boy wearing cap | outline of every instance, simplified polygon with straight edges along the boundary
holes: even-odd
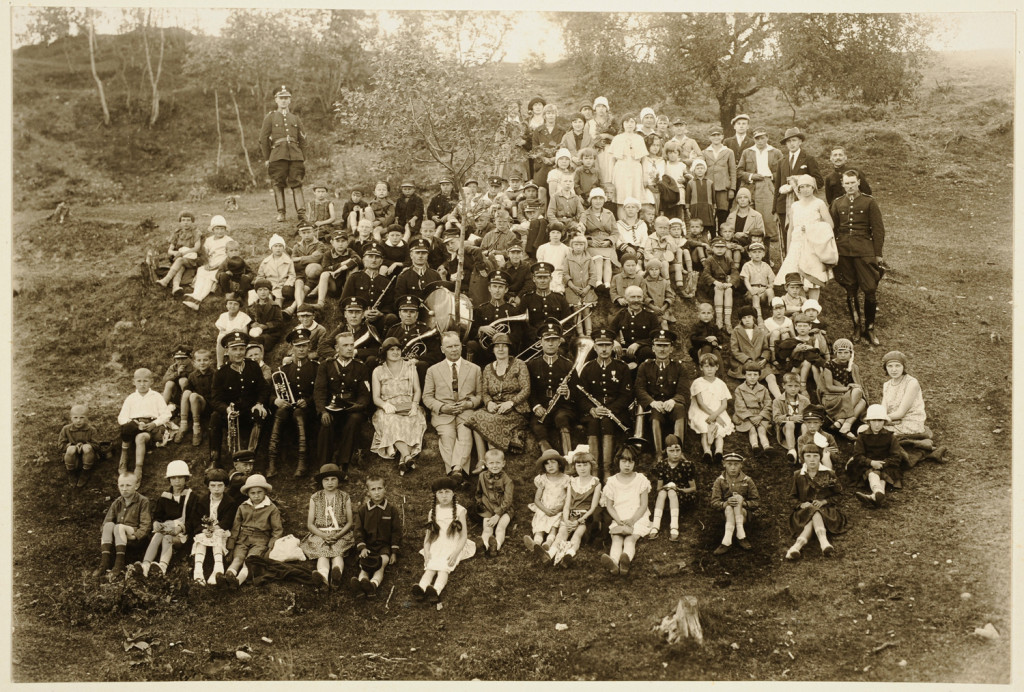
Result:
[[[649,412],[656,456],[661,456],[663,436],[671,423],[671,431],[680,442],[685,439],[688,383],[681,363],[671,357],[677,336],[673,330],[655,329],[649,335],[653,350],[653,357],[646,360],[637,367],[635,389],[638,411]]]
[[[183,210],[179,215],[178,224],[171,234],[168,249],[166,253],[171,265],[166,275],[155,283],[163,287],[172,286],[172,295],[176,296],[182,291],[181,282],[187,268],[194,268],[198,266],[198,254],[203,241],[202,231],[195,225],[195,216],[193,212]]]
[[[163,379],[164,384],[162,393],[165,401],[171,408],[172,412],[176,407],[180,412],[184,409],[185,403],[183,394],[188,384],[188,378],[194,368],[192,361],[192,350],[184,344],[179,344],[175,349],[172,355],[172,361],[165,372]],[[184,432],[179,430],[175,437],[175,442],[180,442]],[[176,400],[180,405],[175,405]]]
[[[490,268],[501,268],[505,263],[507,255],[507,250],[512,244],[520,242],[520,235],[511,229],[511,217],[506,209],[497,209],[494,214],[494,228],[484,236],[480,246],[484,258]]]
[[[409,262],[409,249],[406,241],[408,230],[403,234],[402,227],[395,223],[388,226],[385,231],[385,240],[380,246],[382,254],[382,262],[380,273],[385,276],[396,277]]]
[[[325,248],[322,242],[318,239],[312,226],[304,223],[299,229],[300,240],[287,252],[294,264],[295,279],[294,283],[296,302],[285,311],[289,315],[294,314],[297,307],[301,305],[308,291],[307,286],[317,287],[320,275],[323,270],[323,260]]]
[[[759,495],[755,482],[742,471],[744,459],[740,454],[730,453],[723,457],[724,472],[714,481],[711,496],[711,504],[714,509],[723,511],[725,516],[725,532],[721,543],[714,552],[715,556],[725,554],[731,547],[734,535],[741,548],[749,551],[752,547],[746,537],[745,525],[749,517],[749,511],[756,510],[759,505]]]
[[[855,492],[857,498],[868,507],[877,508],[884,505],[886,482],[897,488],[902,488],[902,477],[901,466],[904,461],[909,462],[906,451],[901,447],[894,432],[885,429],[885,425],[890,421],[883,404],[876,404],[869,406],[863,418],[867,426],[859,434],[854,444],[853,454],[847,465],[847,472],[854,478],[867,481],[871,493]]]
[[[293,298],[302,299],[296,295],[296,277],[294,264],[290,256],[286,254],[285,240],[279,235],[274,233],[269,242],[271,254],[262,260],[257,270],[255,285],[261,278],[270,282],[271,289],[275,302],[281,307]],[[257,299],[251,292],[248,298],[250,303]]]
[[[224,557],[227,552],[226,543],[231,531],[238,503],[226,494],[228,478],[228,473],[222,469],[213,469],[206,473],[207,494],[199,499],[196,506],[195,515],[199,520],[194,528],[196,532],[193,536],[193,545],[191,553],[194,558],[193,580],[198,584],[216,584],[217,575],[224,573]],[[214,565],[209,578],[204,578],[204,564],[208,547],[213,556]]]
[[[255,301],[250,303],[249,309],[252,319],[248,328],[248,335],[253,339],[260,339],[265,347],[272,350],[279,340],[283,326],[284,318],[280,305],[273,300],[271,290],[272,285],[270,281],[264,278],[259,278],[254,282],[255,292]]]
[[[362,258],[363,268],[359,271],[350,271],[343,289],[341,299],[342,304],[347,304],[352,297],[357,297],[362,300],[367,311],[365,317],[368,322],[373,324],[378,331],[384,331],[398,320],[394,314],[393,298],[393,277],[382,276],[379,271],[384,257],[379,243],[371,242],[364,248]]]
[[[439,192],[433,196],[426,210],[426,218],[431,220],[435,225],[439,226],[443,225],[458,203],[459,199],[458,195],[455,191],[455,186],[452,180],[447,177],[443,177],[439,182]]]
[[[626,307],[619,311],[612,320],[610,327],[612,332],[618,336],[615,349],[616,355],[629,364],[629,369],[635,369],[638,365],[654,355],[651,345],[650,334],[660,328],[660,319],[644,305],[644,289],[639,286],[630,286],[625,289]]]
[[[531,343],[537,340],[540,326],[550,317],[560,321],[566,318],[571,312],[567,302],[563,294],[555,293],[550,290],[551,277],[554,267],[548,263],[542,262],[536,262],[532,268],[534,290],[521,296],[520,308],[524,310],[529,316],[526,333],[526,342]]]
[[[228,477],[226,493],[236,508],[244,501],[246,496],[241,492],[241,488],[252,474],[256,456],[252,450],[239,450],[232,455],[231,462],[231,472]],[[207,474],[218,472],[223,469],[207,469]],[[231,513],[230,522],[233,523],[235,513]]]
[[[243,303],[251,290],[254,277],[254,273],[241,255],[240,244],[232,239],[226,246],[227,257],[216,275],[217,286],[223,295],[236,290]]]
[[[275,383],[275,410],[269,445],[267,477],[272,478],[276,475],[279,451],[287,420],[294,419],[298,437],[298,458],[295,477],[304,476],[309,463],[308,442],[312,432],[315,418],[314,389],[318,369],[318,365],[309,359],[311,344],[311,332],[303,327],[297,327],[288,334],[287,340],[292,346],[291,361],[281,366],[280,370],[287,382],[287,387],[280,387]]]
[[[319,183],[313,186],[314,199],[308,205],[305,224],[300,224],[300,230],[306,224],[312,225],[315,237],[322,242],[326,241],[333,227],[340,218],[336,216],[334,202],[329,197],[329,190],[325,184]],[[291,253],[294,259],[296,253]]]
[[[797,313],[801,312],[803,304],[807,298],[804,292],[804,287],[803,280],[800,274],[795,272],[786,273],[784,278],[785,284],[785,293],[782,297],[784,302],[786,315],[790,317]],[[775,281],[778,283],[778,276]]]
[[[135,444],[135,465],[134,472],[141,481],[143,466],[148,445],[162,440],[164,430],[163,426],[171,419],[172,412],[162,395],[151,389],[153,378],[151,371],[145,368],[138,368],[133,375],[133,383],[136,389],[125,400],[118,415],[117,422],[120,427],[121,451],[119,470],[123,472],[127,469],[130,447]]]
[[[755,144],[747,134],[749,127],[749,116],[744,113],[733,116],[730,122],[734,130],[734,136],[728,138],[723,141],[724,146],[728,147],[733,153],[736,161],[738,162],[743,151]]]
[[[221,338],[221,344],[228,354],[228,361],[214,373],[212,390],[209,445],[211,466],[221,468],[221,447],[229,406],[233,405],[238,414],[239,433],[240,439],[247,439],[242,433],[246,427],[251,427],[266,417],[271,388],[258,364],[245,358],[248,339],[244,332],[234,331]]]
[[[571,231],[582,230],[579,222],[585,209],[582,199],[573,192],[573,180],[568,177],[562,180],[549,203],[547,213],[548,229],[554,228]]]
[[[265,379],[268,383],[272,383],[272,371],[269,366],[264,362],[265,352],[262,342],[257,339],[252,339],[246,346],[245,355],[246,359],[251,360],[258,364]]]
[[[578,383],[578,377],[571,361],[558,353],[563,341],[561,326],[557,320],[552,319],[544,322],[540,328],[541,356],[526,361],[531,383],[529,404],[533,413],[529,421],[533,435],[542,451],[554,448],[549,441],[560,439],[564,455],[573,449],[570,432],[575,420],[574,394]]]
[[[309,299],[316,297],[316,306],[322,310],[329,296],[335,298],[339,296],[343,287],[349,271],[360,267],[361,261],[359,257],[349,245],[350,236],[346,230],[336,230],[331,233],[330,245],[324,252],[321,262],[322,269],[316,287],[304,298]]]
[[[708,167],[708,173],[713,184],[714,196],[714,202],[716,209],[717,224],[720,228],[728,216],[730,204],[735,194],[736,184],[736,160],[733,151],[724,145],[722,128],[718,126],[713,126],[710,132],[711,144],[704,150],[703,155]]]
[[[695,159],[702,158],[702,151],[697,142],[688,136],[687,131],[687,123],[681,118],[675,118],[671,125],[672,138],[668,142],[676,142],[680,145],[681,151],[681,160],[686,164],[687,168],[691,168]]]
[[[708,301],[713,301],[718,326],[731,333],[732,327],[733,288],[739,281],[738,269],[727,254],[727,241],[720,236],[713,239],[711,243],[712,254],[705,261],[698,283],[698,297]]]
[[[508,285],[505,298],[513,307],[519,307],[521,303],[521,296],[534,290],[534,286],[530,263],[525,260],[525,254],[523,244],[517,241],[513,243],[507,248],[508,260],[502,269],[508,277]]]
[[[285,187],[291,188],[294,208],[300,222],[305,220],[305,202],[302,189],[302,184],[305,172],[303,151],[306,143],[306,139],[301,120],[298,115],[290,111],[291,94],[283,84],[275,95],[277,109],[268,113],[264,119],[258,139],[269,177],[273,183],[278,222],[284,222],[286,213],[285,198]]]
[[[417,234],[424,216],[424,204],[422,198],[417,194],[414,183],[410,180],[404,180],[400,186],[400,196],[395,203],[395,221],[408,237]]]
[[[775,282],[775,275],[770,265],[764,261],[766,249],[762,242],[752,241],[748,248],[749,260],[742,265],[739,275],[744,283],[757,317],[758,324],[763,324],[762,305],[768,306],[773,303],[774,295],[773,286]]]
[[[262,557],[272,551],[276,541],[284,535],[283,526],[280,511],[267,495],[273,488],[261,474],[255,474],[248,479],[241,489],[242,494],[249,496],[238,508],[227,544],[228,550],[232,552],[232,561],[224,575],[217,575],[216,585],[224,584],[237,589],[248,578],[248,570],[244,563],[245,558],[252,556]]]
[[[748,432],[748,439],[752,453],[756,455],[771,448],[767,435],[769,424],[772,419],[772,398],[767,388],[759,382],[762,370],[756,362],[748,361],[743,366],[743,381],[733,391],[734,413],[732,417],[736,432]]]
[[[344,229],[350,233],[354,233],[361,220],[366,217],[366,210],[368,203],[364,198],[363,190],[358,189],[353,189],[350,193],[350,199],[342,206],[341,220]]]
[[[632,373],[626,363],[612,357],[615,335],[611,329],[597,329],[593,336],[594,347],[597,357],[584,365],[579,376],[579,388],[586,394],[577,400],[583,412],[582,422],[586,428],[590,450],[601,462],[602,480],[615,474],[612,465],[616,432],[627,432],[611,419],[614,415],[624,426],[629,405],[633,400]]]
[[[804,409],[803,418],[802,434],[798,437],[796,446],[798,450],[810,445],[814,445],[821,449],[821,467],[830,471],[834,471],[833,464],[833,459],[838,459],[839,449],[834,436],[821,430],[826,417],[825,409],[818,405],[809,405]]]
[[[321,340],[326,336],[327,332],[326,327],[321,324],[317,321],[320,311],[315,305],[305,303],[295,311],[299,323],[294,329],[302,328],[310,331],[309,350],[309,358],[314,361],[318,360],[316,354],[317,354]],[[285,356],[282,360],[282,364],[286,364],[292,360],[291,356]]]
[[[199,522],[200,517],[196,513],[198,505],[197,498],[186,485],[191,475],[187,463],[182,460],[175,460],[168,463],[165,476],[169,484],[169,490],[163,492],[152,505],[152,524],[153,534],[142,561],[131,566],[128,571],[128,579],[140,571],[143,578],[166,576],[168,569],[175,550],[187,545]],[[151,566],[159,553],[158,569],[153,570]]]
[[[210,232],[203,244],[203,253],[206,259],[205,263],[197,268],[192,292],[183,297],[183,304],[193,310],[198,312],[200,303],[209,295],[217,284],[217,275],[227,258],[227,244],[233,241],[227,234],[227,224],[223,216],[216,215],[211,218],[210,225]]]

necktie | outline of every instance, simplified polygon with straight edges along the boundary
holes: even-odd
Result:
[[[790,164],[791,162],[791,171],[796,169],[796,165],[797,156],[796,154],[792,154]]]
[[[456,365],[454,362],[451,364],[452,378],[452,388],[453,394],[457,399],[458,395],[458,370]]]

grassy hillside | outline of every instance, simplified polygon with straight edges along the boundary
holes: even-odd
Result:
[[[717,520],[706,508],[685,519],[682,542],[641,541],[633,573],[625,582],[600,572],[597,551],[586,548],[572,572],[534,567],[518,538],[528,531],[533,452],[511,459],[518,512],[502,557],[472,559],[455,571],[441,610],[426,609],[408,594],[422,567],[415,554],[429,502],[428,481],[440,474],[434,434],[428,434],[418,473],[402,478],[378,459],[357,470],[345,488],[357,498],[366,471],[384,471],[392,500],[403,507],[408,528],[404,553],[376,602],[281,585],[226,594],[190,587],[182,572],[160,586],[94,585],[85,576],[97,560],[95,540],[102,514],[114,494],[115,465],[106,461],[82,496],[69,500],[53,443],[71,402],[88,402],[103,437],[116,438],[115,416],[130,387],[130,372],[142,364],[162,372],[175,342],[209,342],[219,309],[211,298],[198,315],[139,281],[137,266],[147,248],[161,248],[189,186],[177,182],[212,160],[170,127],[155,134],[163,153],[150,156],[133,144],[127,162],[145,172],[129,185],[128,164],[97,158],[109,133],[98,127],[50,124],[43,116],[46,99],[71,103],[69,114],[90,104],[88,86],[59,86],[60,53],[47,56],[45,70],[20,51],[15,62],[16,169],[34,171],[32,182],[16,170],[13,267],[21,291],[14,301],[14,439],[13,678],[18,681],[108,681],[223,679],[610,679],[817,680],[1009,683],[1011,459],[1012,55],[942,55],[911,105],[874,111],[823,101],[800,108],[795,121],[811,134],[805,147],[815,154],[838,141],[867,172],[886,219],[888,274],[880,289],[879,348],[856,350],[872,401],[878,400],[883,376],[879,358],[892,347],[904,351],[925,392],[930,424],[950,451],[948,465],[916,467],[885,509],[870,513],[846,497],[852,530],[837,540],[838,561],[821,560],[811,545],[802,564],[784,564],[791,469],[777,457],[748,466],[768,507],[752,553],[712,557]],[[665,646],[650,631],[684,593],[698,597],[706,619],[705,646]],[[273,213],[269,194],[243,194],[238,212],[227,214],[232,233],[251,257],[263,256]],[[312,480],[274,479],[288,531],[301,536]],[[206,448],[184,445],[156,451],[148,462],[142,491],[151,497],[161,490],[160,471],[174,457],[201,468]],[[42,196],[69,184],[69,173],[79,176],[82,199],[64,226],[46,222]],[[793,121],[789,106],[761,93],[745,109],[776,134]],[[537,89],[567,107],[576,101],[559,69],[532,75]],[[848,333],[840,288],[830,285],[823,294],[831,337]],[[699,109],[693,131],[701,140],[715,113]],[[995,643],[971,635],[988,621],[1003,634]],[[191,206],[204,222],[221,208],[216,200]],[[152,653],[123,650],[127,637],[144,637]],[[704,498],[718,470],[701,467],[699,485]],[[77,652],[59,668],[50,663],[54,649]],[[694,318],[692,305],[679,308],[680,328]],[[243,645],[254,653],[248,664],[233,658]],[[61,171],[38,172],[47,160]],[[75,151],[73,163],[55,151]]]

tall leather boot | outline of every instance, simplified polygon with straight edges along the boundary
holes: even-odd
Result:
[[[560,428],[560,432],[563,450],[563,455],[568,455],[573,449],[571,438],[570,429],[567,427]]]
[[[274,192],[275,204],[277,211],[276,222],[284,222],[286,219],[286,212],[284,188],[282,187],[274,187]]]
[[[298,462],[296,475],[301,477],[306,471],[308,462],[307,439],[307,426],[304,414],[301,409],[296,409],[295,416],[298,432],[299,441],[298,442]]]
[[[282,421],[280,417],[275,415],[270,437],[268,453],[268,465],[266,475],[267,479],[275,477],[277,473],[276,465],[278,458],[278,449],[281,435]]]
[[[594,455],[595,459],[598,463],[598,473],[599,479],[603,482],[605,479],[605,469],[599,454],[600,446],[599,438],[596,436],[588,436],[588,446],[592,455]]]
[[[864,307],[864,323],[863,338],[870,344],[874,346],[880,345],[880,342],[874,332],[874,324],[877,308],[877,303],[865,296]]]
[[[618,469],[613,468],[613,457],[615,448],[613,435],[603,435],[601,448],[602,464],[605,470],[605,477],[602,482],[608,478],[618,473]]]
[[[861,307],[860,309],[859,294],[849,295],[848,293],[846,303],[851,320],[854,334],[860,334],[862,324]]]
[[[300,224],[306,221],[306,205],[304,198],[303,188],[301,187],[293,187],[292,190],[293,204],[294,204],[298,220]]]

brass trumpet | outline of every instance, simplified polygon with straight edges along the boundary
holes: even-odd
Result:
[[[227,440],[229,453],[234,454],[240,450],[240,442],[239,413],[235,407],[234,402],[228,405],[227,414]]]
[[[527,321],[529,317],[528,313],[524,313],[497,319],[490,324],[485,326],[495,329],[499,333],[509,333],[511,323]],[[491,349],[493,337],[484,334],[480,334],[478,340],[482,347],[486,349]]]
[[[426,352],[427,348],[425,342],[426,339],[438,334],[438,328],[433,328],[423,333],[419,334],[408,341],[403,350],[403,358],[408,359],[420,359]]]
[[[277,398],[285,400],[290,405],[294,405],[296,401],[295,397],[286,374],[282,370],[278,369],[272,373],[272,381]]]

